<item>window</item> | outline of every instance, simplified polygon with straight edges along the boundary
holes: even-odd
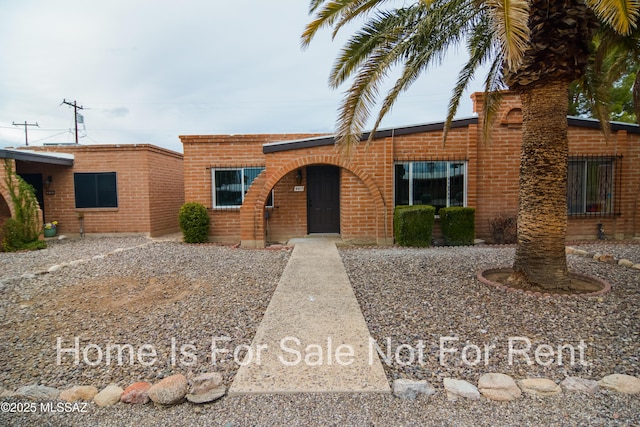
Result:
[[[614,172],[614,158],[585,157],[587,158],[571,159],[568,165],[568,182],[567,189],[568,211],[570,215],[583,214],[589,215],[606,214],[613,214]]]
[[[106,173],[74,173],[74,182],[75,200],[76,208],[118,208],[117,183],[116,172],[108,172]]]
[[[466,194],[466,161],[426,161],[424,162],[403,162],[395,165],[395,205],[432,205],[438,210],[443,207],[460,206],[465,206]]]
[[[256,177],[264,170],[264,167],[247,167],[243,168],[224,168],[212,169],[212,173],[214,193],[213,195],[214,207],[240,207],[244,201],[244,197],[246,193]],[[273,195],[271,194],[266,205],[268,207],[273,207]]]

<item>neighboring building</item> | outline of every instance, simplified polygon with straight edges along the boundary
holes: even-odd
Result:
[[[208,208],[212,222],[211,240],[228,242],[241,241],[244,246],[256,247],[314,233],[337,233],[346,241],[371,242],[387,244],[393,243],[393,210],[396,205],[413,204],[429,204],[437,206],[468,206],[476,208],[476,235],[480,238],[490,237],[489,221],[501,214],[515,215],[517,211],[522,112],[518,95],[506,92],[492,132],[491,143],[482,142],[482,93],[472,95],[478,117],[454,121],[445,145],[442,138],[443,123],[417,125],[377,131],[373,143],[363,143],[347,158],[336,152],[333,136],[313,134],[180,136],[184,148],[185,184],[185,200],[203,203]],[[614,123],[608,143],[594,120],[570,118],[568,135],[570,152],[568,201],[569,209],[568,239],[596,239],[600,223],[607,238],[626,239],[640,236],[640,128],[635,125]]]
[[[18,174],[35,187],[45,222],[59,221],[59,233],[72,234],[84,233],[93,234],[128,233],[155,236],[179,231],[178,212],[184,200],[183,159],[182,154],[147,144],[123,145],[88,145],[63,144],[0,150],[0,159],[11,159]],[[12,211],[10,200],[4,186],[4,166],[0,172],[0,222]]]

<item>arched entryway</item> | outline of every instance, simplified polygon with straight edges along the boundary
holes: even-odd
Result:
[[[297,175],[296,171],[300,170],[308,174],[310,170],[314,181],[314,172],[318,173],[319,179],[328,173],[333,174],[338,171],[342,177],[347,171],[351,181],[357,181],[362,191],[354,195],[366,209],[371,218],[370,225],[375,242],[379,244],[386,244],[392,236],[388,222],[384,200],[381,192],[373,178],[356,165],[350,164],[344,159],[338,155],[324,155],[312,155],[302,156],[288,162],[277,161],[273,158],[268,160],[266,169],[256,178],[246,195],[240,211],[241,217],[241,237],[242,245],[248,247],[264,247],[266,242],[265,217],[269,217],[268,210],[265,212],[265,204],[274,188],[283,178]],[[347,218],[342,217],[338,211],[338,232],[342,231],[343,222],[352,220],[353,214]],[[338,210],[344,205],[345,199],[353,195],[338,193]],[[305,229],[312,232],[323,232],[319,229],[309,228],[307,223]],[[313,196],[314,189],[308,189],[304,191],[311,191]],[[305,222],[309,219],[305,212]],[[310,178],[307,174],[305,181]],[[309,209],[308,203],[305,209]]]

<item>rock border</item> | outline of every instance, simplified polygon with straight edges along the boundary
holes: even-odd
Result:
[[[580,249],[578,249],[572,246],[567,246],[565,249],[565,253],[593,259],[597,261],[602,262],[619,265],[620,266],[633,269],[640,270],[640,263],[635,263],[630,260],[622,258],[623,259],[618,259],[609,254],[603,254],[595,252],[590,252]]]
[[[522,395],[539,398],[543,398],[571,393],[579,393],[589,396],[594,396],[603,390],[630,395],[640,395],[640,378],[624,374],[612,374],[604,376],[599,381],[569,376],[559,383],[546,378],[532,377],[517,380],[506,374],[491,372],[480,376],[476,385],[464,380],[447,377],[442,379],[443,390],[436,389],[427,380],[395,379],[392,385],[393,395],[399,399],[414,400],[422,396],[432,396],[444,392],[450,402],[461,399],[478,400],[483,397],[491,401],[510,401],[520,399]],[[0,399],[21,398],[38,401],[54,400],[72,402],[92,402],[99,407],[113,406],[119,403],[132,406],[143,405],[153,401],[158,408],[189,402],[195,406],[214,402],[226,395],[226,389],[217,378],[222,378],[218,373],[210,373],[201,375],[188,381],[184,375],[176,374],[153,385],[141,382],[135,383],[124,389],[115,384],[110,384],[95,395],[96,387],[88,386],[75,386],[62,391],[57,389],[40,385],[23,386],[14,391],[0,388]],[[155,399],[153,393],[148,393],[151,387],[161,388],[166,386],[167,399]],[[133,388],[139,388],[137,398],[132,401],[125,396]],[[95,392],[78,394],[69,392],[90,388]]]
[[[569,272],[569,276],[586,281],[595,282],[602,286],[600,290],[593,292],[585,293],[563,294],[526,290],[508,286],[498,282],[492,281],[485,277],[485,274],[498,273],[503,273],[508,271],[512,271],[511,267],[500,267],[498,268],[489,268],[478,271],[476,275],[477,280],[490,287],[510,292],[519,292],[528,295],[542,297],[561,298],[584,298],[603,295],[611,291],[611,285],[608,281],[592,276],[590,276],[575,272]]]

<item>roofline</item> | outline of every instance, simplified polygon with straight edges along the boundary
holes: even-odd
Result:
[[[330,136],[308,138],[298,140],[282,141],[263,144],[263,153],[265,154],[291,150],[333,145],[335,144],[335,135],[328,135]],[[375,132],[374,139],[414,134],[444,129],[444,122],[436,122],[399,127],[381,129]],[[471,117],[452,121],[451,129],[464,127],[478,123],[478,117]],[[360,141],[365,141],[369,139],[371,132],[366,132],[361,135]]]
[[[335,135],[327,135],[329,136],[307,138],[303,139],[276,142],[263,144],[263,153],[265,154],[291,150],[333,145],[335,144]],[[433,131],[439,131],[444,129],[444,122],[429,123],[414,125],[382,129],[376,131],[374,139],[397,136],[408,135]],[[599,120],[594,119],[568,116],[568,125],[572,126],[599,129],[601,128]],[[625,131],[636,134],[640,134],[640,126],[634,124],[619,122],[610,122],[612,131]],[[479,123],[478,117],[469,117],[452,121],[451,129],[466,127],[470,125]],[[364,132],[359,140],[366,141],[369,137],[371,132]]]
[[[601,129],[600,121],[596,119],[588,118],[583,118],[575,116],[568,116],[568,125],[573,126],[584,127],[597,129]],[[610,121],[610,127],[612,131],[626,131],[629,133],[640,134],[640,126],[636,124],[622,122]]]
[[[0,149],[0,158],[31,162],[68,166],[74,166],[74,156],[67,153],[57,153],[47,154],[46,152],[38,153],[20,150]],[[62,157],[51,154],[63,154],[70,157]]]

